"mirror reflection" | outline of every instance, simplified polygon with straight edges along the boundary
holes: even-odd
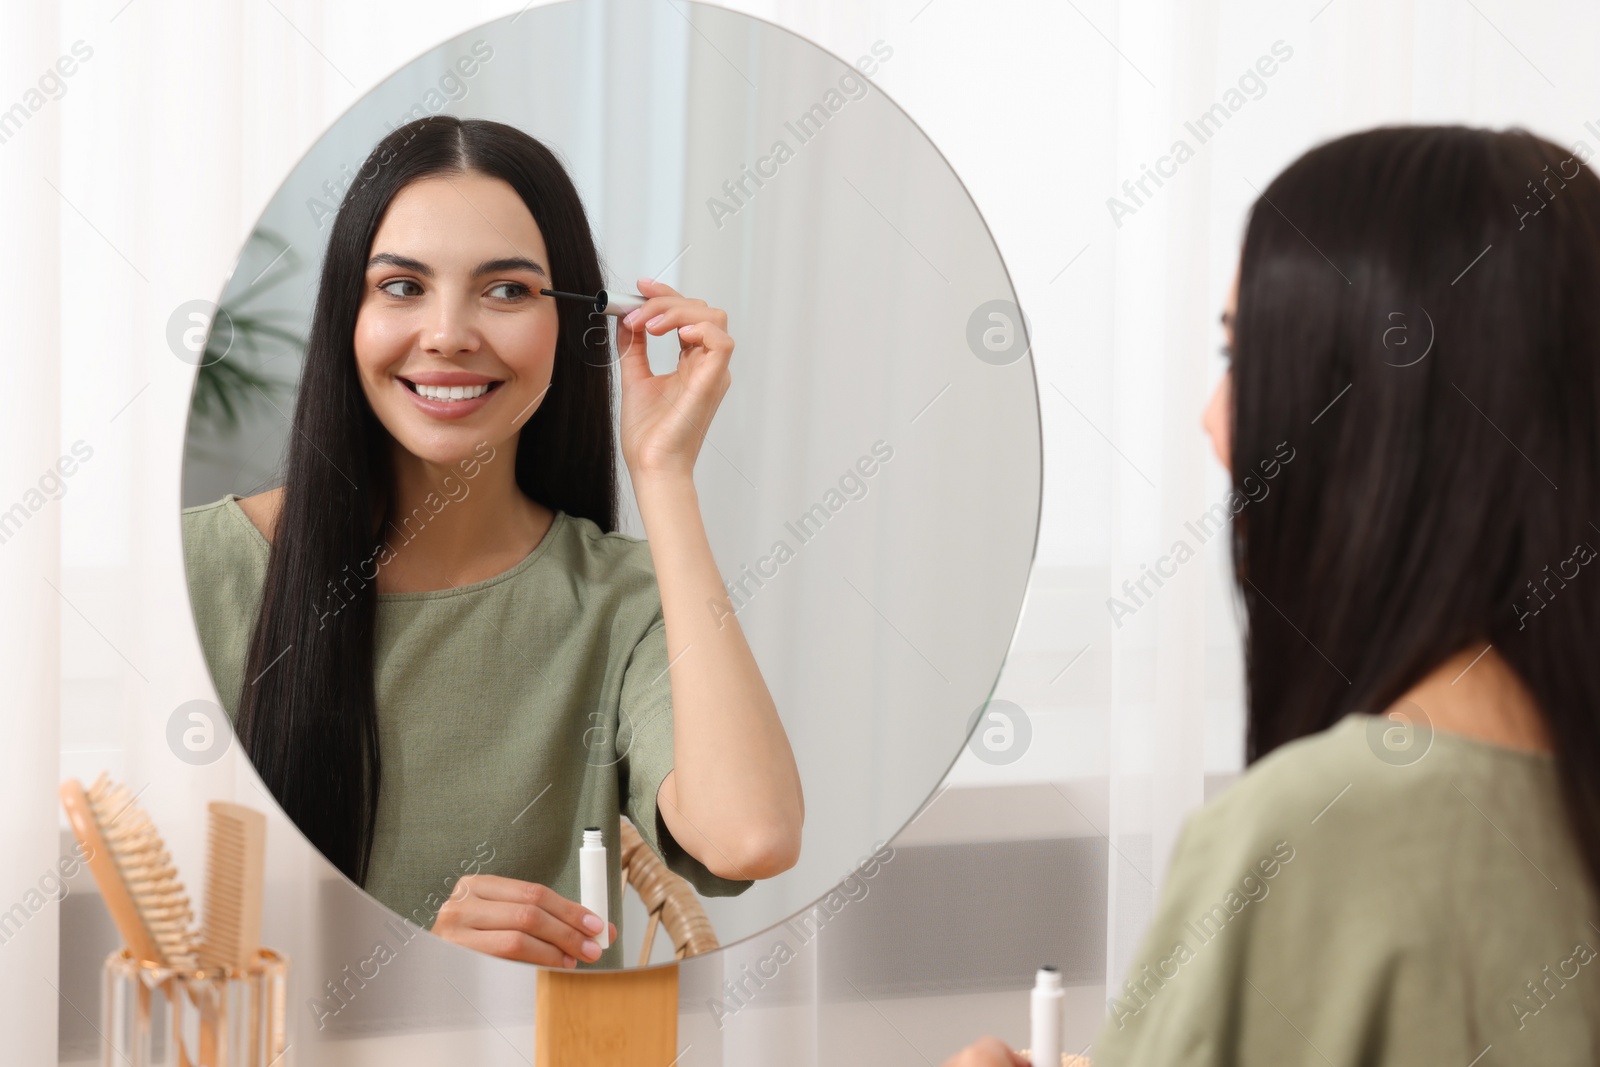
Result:
[[[417,59],[347,113],[289,176],[245,246],[207,337],[192,406],[184,483],[184,552],[195,622],[222,706],[263,783],[331,864],[393,911],[466,948],[549,966],[617,967],[734,942],[819,899],[917,812],[956,755],[994,683],[1016,622],[1038,525],[1038,417],[1024,325],[993,243],[957,178],[913,124],[866,79],[893,59],[881,41],[850,66],[782,30],[731,12],[693,6],[692,21],[622,18],[608,4],[568,3],[497,21]],[[654,951],[636,921],[650,907],[670,917]]]

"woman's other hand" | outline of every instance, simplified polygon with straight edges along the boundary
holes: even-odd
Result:
[[[726,331],[727,313],[700,300],[685,297],[663,283],[641,277],[638,286],[647,303],[618,320],[617,331],[621,385],[620,444],[626,464],[635,479],[660,475],[689,477],[711,421],[732,380],[728,369],[735,343]],[[677,329],[680,348],[677,366],[668,374],[652,375],[646,353],[647,336]]]
[[[447,940],[489,955],[556,968],[573,968],[580,959],[591,963],[603,952],[594,936],[600,932],[600,919],[589,910],[540,884],[485,873],[461,877],[436,918],[431,931]],[[611,942],[617,940],[616,926],[608,923]]]
[[[993,1036],[987,1036],[974,1043],[947,1060],[943,1067],[1031,1067],[1030,1061]]]

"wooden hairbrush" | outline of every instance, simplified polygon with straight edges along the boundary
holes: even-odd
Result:
[[[62,802],[107,907],[132,955],[139,960],[175,969],[192,970],[197,963],[190,901],[158,831],[127,790],[102,773],[87,791],[76,778],[65,781],[59,789]]]
[[[134,959],[178,971],[192,971],[197,963],[190,902],[162,839],[149,818],[123,786],[112,782],[103,771],[87,791],[76,778],[65,781],[58,792],[107,908]],[[215,1063],[215,1027],[206,1012],[202,1012],[200,1065]],[[179,1067],[192,1067],[180,1035],[173,1033]],[[173,1006],[174,1025],[178,1017],[178,993],[170,982],[162,985]]]

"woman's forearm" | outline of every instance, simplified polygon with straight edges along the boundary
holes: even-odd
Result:
[[[798,857],[803,816],[802,789],[792,750],[765,682],[736,619],[709,546],[692,477],[674,474],[634,479],[634,488],[651,551],[663,607],[674,718],[674,769],[664,781],[657,799],[660,812],[675,840],[716,875],[733,879],[766,878],[790,868]]]

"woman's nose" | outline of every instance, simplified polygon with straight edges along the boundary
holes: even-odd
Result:
[[[475,305],[465,299],[441,299],[434,304],[431,317],[424,329],[424,345],[427,350],[446,358],[453,358],[473,352],[478,348],[480,335]]]

